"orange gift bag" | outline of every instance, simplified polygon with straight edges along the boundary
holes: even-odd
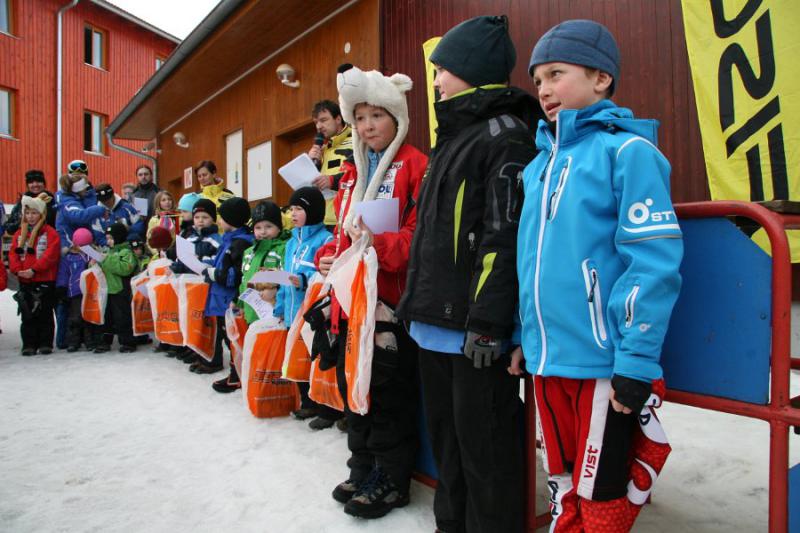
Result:
[[[225,319],[226,332],[230,343],[230,348],[232,352],[232,358],[238,375],[241,376],[242,366],[243,351],[245,335],[248,329],[248,325],[241,310],[230,308],[226,310]]]
[[[338,386],[338,382],[336,374],[336,368],[331,368],[327,370],[323,371],[319,369],[320,358],[316,358],[311,364],[309,397],[316,402],[344,412],[344,404]]]
[[[288,332],[282,369],[283,377],[293,381],[309,381],[311,365],[310,350],[310,344],[313,334],[307,326],[303,316],[308,310],[320,297],[324,284],[324,278],[317,272],[311,279],[302,304],[295,317]],[[304,340],[308,340],[308,345]]]
[[[94,265],[81,273],[80,280],[80,287],[82,292],[81,313],[84,320],[92,324],[103,326],[108,293],[105,275],[99,265]]]
[[[150,278],[145,271],[131,278],[132,299],[131,304],[132,325],[133,335],[142,335],[154,331],[153,314],[149,297],[147,293],[147,284]]]
[[[366,236],[358,240],[337,259],[331,267],[327,280],[332,286],[337,299],[348,318],[348,327],[345,357],[345,374],[347,382],[348,404],[351,411],[363,415],[369,411],[369,393],[374,345],[375,319],[375,311],[377,303],[377,283],[378,261],[374,248],[368,246]]]
[[[299,406],[299,394],[294,382],[282,378],[281,369],[287,335],[287,331],[276,318],[270,317],[252,323],[247,330],[243,344],[242,370],[240,376],[244,399],[253,415],[260,418],[287,416]]]
[[[177,281],[178,311],[179,325],[183,340],[183,344],[191,349],[210,362],[214,356],[217,329],[215,317],[206,317],[204,311],[209,289],[209,284],[205,282],[204,277],[194,274],[182,274],[175,277]]]
[[[159,341],[170,345],[183,346],[183,338],[180,327],[178,312],[178,297],[174,286],[172,276],[159,276],[151,279],[147,284],[154,321],[154,334]]]
[[[147,265],[147,273],[150,278],[154,278],[158,276],[171,276],[173,271],[169,268],[172,263],[171,259],[164,258],[160,258],[152,261]]]

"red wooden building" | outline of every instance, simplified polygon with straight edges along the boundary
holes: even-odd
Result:
[[[89,166],[91,179],[95,183],[106,181],[118,186],[134,180],[135,166],[148,161],[110,146],[103,131],[108,124],[167,58],[180,41],[175,37],[102,0],[0,0],[0,163],[0,201],[13,204],[24,187],[24,172],[34,167],[45,171],[48,189],[55,190],[58,176],[72,159],[84,159]],[[123,142],[118,143],[139,150],[142,142]]]

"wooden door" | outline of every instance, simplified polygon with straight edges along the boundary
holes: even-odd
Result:
[[[308,121],[276,136],[274,145],[273,176],[273,200],[281,207],[287,205],[293,191],[289,185],[278,175],[278,169],[299,155],[308,151],[313,144],[316,131],[312,122]]]

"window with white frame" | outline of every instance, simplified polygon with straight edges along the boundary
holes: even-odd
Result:
[[[163,65],[165,61],[165,59],[157,56],[155,59],[155,69],[156,71],[160,69]]]
[[[107,45],[105,32],[96,28],[87,25],[84,29],[84,63],[106,70],[106,49]]]
[[[106,118],[102,115],[86,111],[84,114],[84,150],[89,152],[104,154],[103,132],[105,127]]]
[[[14,93],[12,90],[0,87],[0,135],[11,137],[14,135],[14,123],[13,119],[14,109]]]
[[[8,34],[12,34],[12,0],[0,0],[0,32]]]

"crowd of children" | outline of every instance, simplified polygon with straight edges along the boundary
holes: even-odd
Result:
[[[237,308],[249,325],[260,316],[240,295],[253,288],[288,328],[299,315],[313,274],[326,275],[347,248],[366,241],[377,257],[377,292],[381,305],[397,315],[377,321],[376,332],[393,334],[391,346],[374,346],[369,413],[351,412],[347,399],[348,318],[332,290],[328,341],[325,365],[335,366],[345,415],[312,402],[307,383],[298,383],[301,401],[296,418],[318,417],[312,428],[327,428],[344,415],[349,452],[347,478],[331,494],[350,515],[374,519],[406,504],[417,445],[418,398],[422,397],[438,476],[434,504],[437,532],[517,532],[523,530],[524,485],[518,376],[525,370],[535,375],[536,400],[555,531],[628,531],[640,508],[626,498],[636,420],[661,375],[659,352],[680,284],[681,234],[678,224],[652,223],[635,208],[646,203],[652,211],[670,211],[669,164],[655,146],[656,122],[640,120],[610,101],[619,79],[619,49],[606,27],[589,20],[570,20],[553,27],[535,45],[528,68],[539,100],[508,83],[517,58],[505,17],[480,16],[447,31],[430,56],[436,70],[438,141],[430,159],[407,142],[409,77],[342,66],[337,77],[341,114],[353,129],[353,154],[336,186],[334,233],[324,223],[326,201],[315,186],[296,189],[289,202],[291,229],[279,206],[268,200],[254,206],[225,190],[212,161],[203,161],[195,168],[203,193],[187,193],[176,202],[169,192],[158,193],[149,223],[107,184],[92,188],[82,161],[59,181],[57,231],[44,221],[50,196],[24,197],[21,226],[13,236],[8,265],[21,284],[15,296],[22,319],[22,355],[49,354],[53,348],[53,308],[57,301],[68,302],[67,351],[107,352],[116,334],[120,352],[134,352],[138,343],[131,330],[131,276],[145,270],[152,259],[170,259],[173,275],[195,272],[209,285],[203,313],[216,327],[216,343],[210,360],[181,345],[159,344],[155,349],[185,362],[195,374],[217,373],[225,368],[224,345],[231,355],[228,375],[212,384],[217,393],[232,393],[242,387],[226,330],[225,312]],[[87,325],[81,317],[81,274],[96,263],[105,275],[108,296],[104,326]],[[397,230],[374,235],[353,209],[359,202],[396,197],[399,205]],[[192,272],[178,257],[176,236],[188,241],[204,270]],[[281,286],[251,280],[263,270],[285,270],[290,282]],[[87,245],[102,254],[87,257]]]

